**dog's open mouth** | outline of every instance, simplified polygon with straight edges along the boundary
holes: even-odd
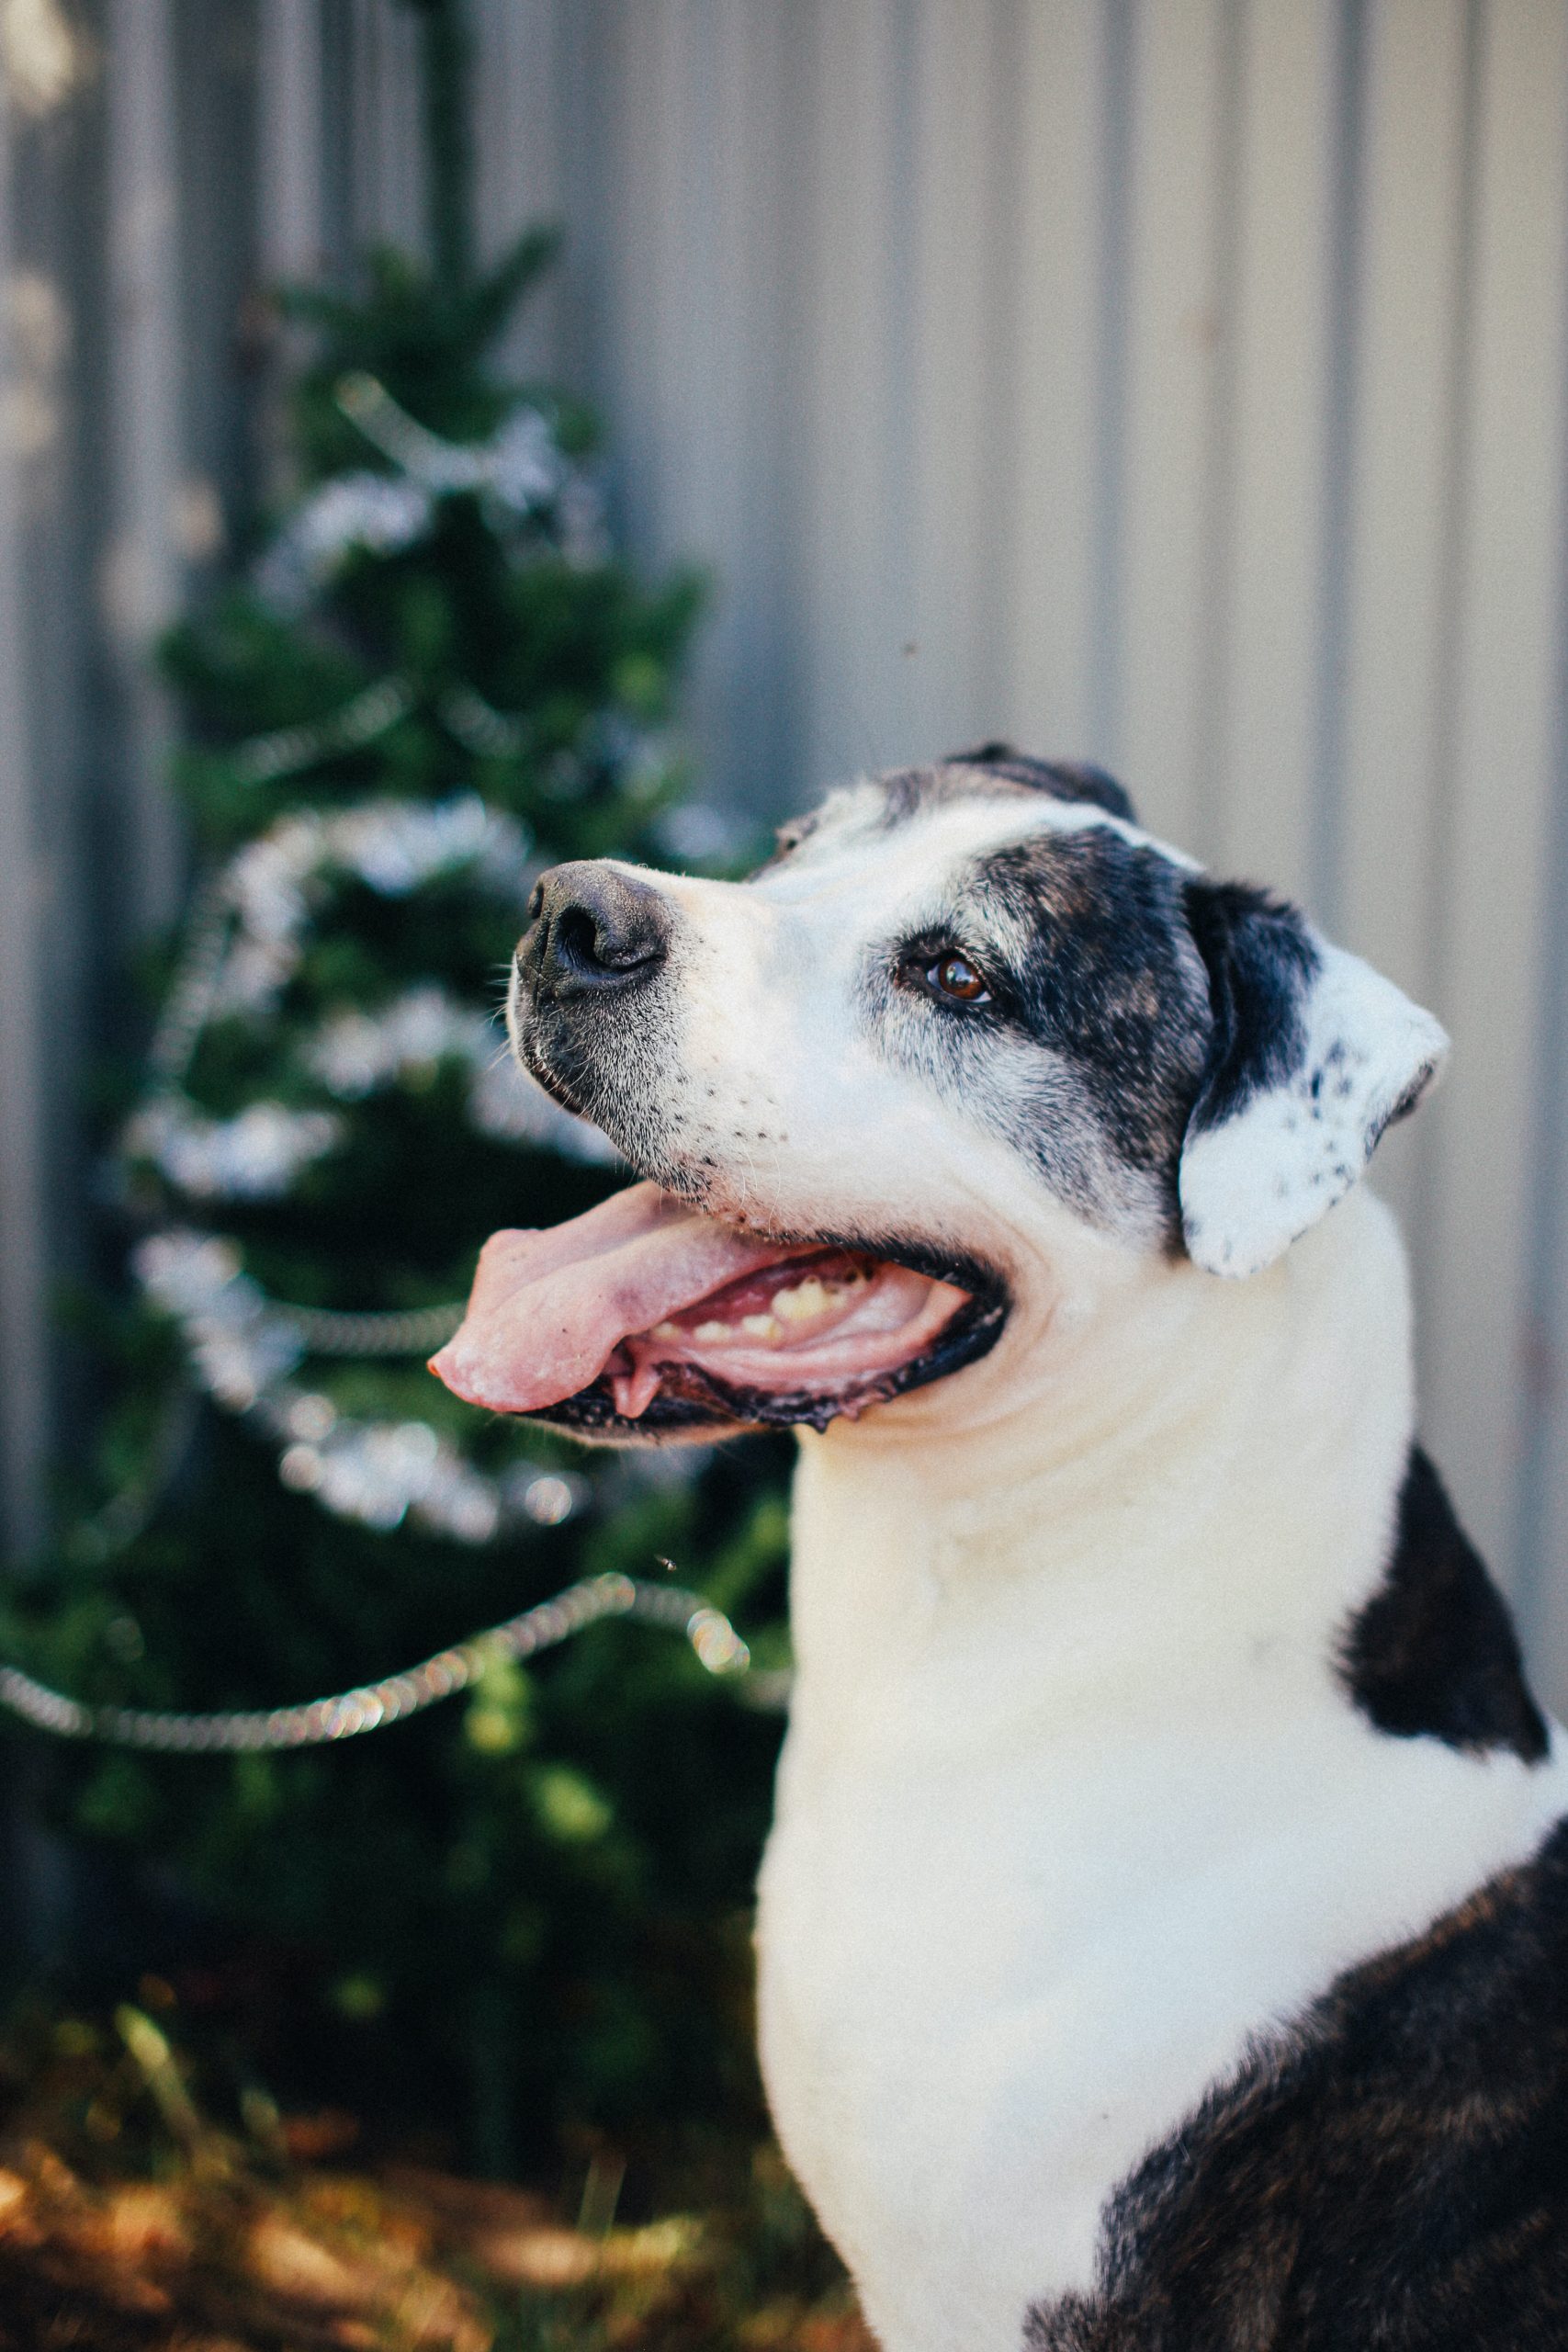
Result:
[[[705,1216],[644,1182],[555,1229],[497,1233],[482,1251],[465,1322],[431,1367],[458,1396],[491,1409],[558,1421],[588,1432],[658,1435],[738,1424],[808,1422],[819,1427],[955,1368],[988,1348],[1001,1322],[1001,1300],[981,1277],[964,1286],[949,1273],[830,1241],[777,1242]]]

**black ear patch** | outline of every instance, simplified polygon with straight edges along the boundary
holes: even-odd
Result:
[[[1442,1065],[1449,1043],[1440,1024],[1368,964],[1320,937],[1295,908],[1245,887],[1191,878],[1184,889],[1188,929],[1208,975],[1211,1017],[1209,1051],[1183,1142],[1178,1182],[1183,1236],[1192,1261],[1211,1272],[1244,1278],[1272,1262],[1355,1185],[1389,1123],[1414,1106]]]
[[[1187,885],[1186,910],[1189,927],[1209,977],[1213,1025],[1207,1064],[1190,1117],[1190,1132],[1201,1133],[1242,1110],[1254,1096],[1290,1079],[1303,1060],[1307,1042],[1302,1005],[1321,961],[1297,910],[1254,888],[1203,879]]]
[[[1004,741],[991,741],[971,750],[947,755],[942,765],[984,769],[1024,788],[1040,791],[1066,802],[1087,802],[1130,824],[1136,821],[1133,802],[1123,787],[1104,771],[1089,763],[1039,760],[1020,752]]]

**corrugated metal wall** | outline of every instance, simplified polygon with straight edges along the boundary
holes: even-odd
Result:
[[[1515,1585],[1559,1696],[1568,1696],[1568,801],[1564,787],[1564,462],[1568,456],[1568,0],[476,0],[481,210],[492,243],[541,210],[569,223],[568,263],[524,332],[525,356],[591,390],[611,419],[622,522],[638,551],[705,559],[719,591],[694,700],[694,734],[713,793],[780,810],[840,774],[990,735],[1104,760],[1126,777],[1150,822],[1223,868],[1284,886],[1444,1015],[1458,1046],[1445,1094],[1383,1156],[1419,1269],[1426,1427],[1478,1535]],[[0,0],[10,96],[0,248],[11,356],[0,503],[0,1417],[12,1525],[24,1534],[45,1430],[42,1320],[49,1272],[82,1255],[79,1080],[86,1048],[115,1019],[114,957],[170,897],[178,855],[156,776],[165,720],[135,655],[250,498],[265,458],[247,291],[270,269],[338,265],[368,232],[418,238],[421,205],[412,27],[389,0]]]

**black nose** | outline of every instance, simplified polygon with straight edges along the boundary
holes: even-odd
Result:
[[[671,922],[668,902],[657,889],[602,861],[581,861],[556,865],[539,878],[529,904],[530,925],[519,945],[518,957],[522,976],[536,995],[557,1000],[621,989],[649,978],[665,963]]]

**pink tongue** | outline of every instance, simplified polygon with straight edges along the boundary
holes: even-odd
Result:
[[[526,1413],[563,1401],[593,1383],[622,1340],[648,1330],[728,1283],[799,1254],[799,1245],[773,1244],[686,1207],[649,1182],[626,1189],[587,1214],[550,1229],[499,1231],[481,1251],[465,1320],[451,1341],[433,1359],[431,1367],[458,1396],[497,1411]]]

